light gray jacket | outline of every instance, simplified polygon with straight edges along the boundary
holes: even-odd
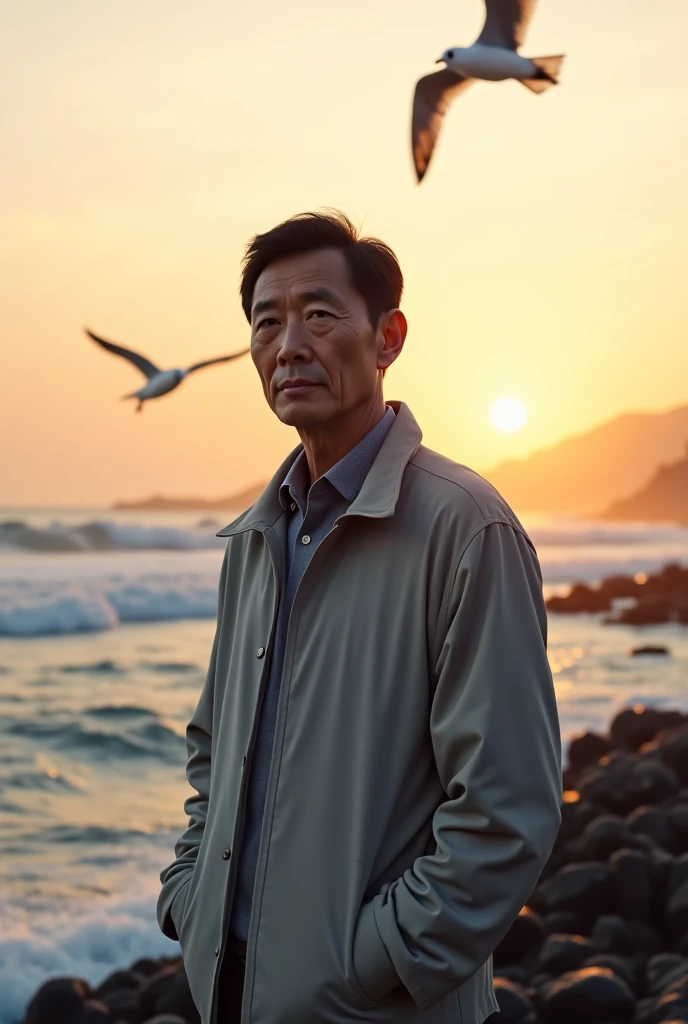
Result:
[[[531,892],[552,849],[560,821],[561,743],[553,684],[546,653],[546,619],[538,557],[521,524],[499,494],[481,476],[423,447],[419,427],[405,404],[391,403],[398,415],[356,500],[318,547],[296,593],[289,623],[248,940],[242,1024],[349,1024],[356,1021],[402,1024],[479,1024],[497,1008],[492,982],[491,955]],[[191,987],[203,1024],[226,1024],[217,1020],[217,977],[226,942],[238,847],[241,840],[248,773],[276,615],[286,525],[277,490],[299,448],[280,467],[258,502],[219,535],[229,538],[219,588],[218,623],[207,680],[187,731],[189,783],[195,792],[184,804],[190,822],[175,846],[176,859],[162,874],[157,918],[165,935],[179,938]]]

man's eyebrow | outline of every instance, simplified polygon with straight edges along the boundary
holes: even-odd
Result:
[[[275,307],[277,303],[275,299],[267,298],[269,299],[258,300],[254,305],[252,309],[252,315],[256,315],[267,311]]]
[[[340,309],[344,308],[341,301],[334,292],[324,286],[318,286],[299,293],[299,298],[303,304],[321,301],[327,302]],[[273,298],[267,298],[256,301],[252,308],[252,317],[268,311],[277,307],[279,303],[277,299]]]

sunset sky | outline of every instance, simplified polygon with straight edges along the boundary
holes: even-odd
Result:
[[[267,477],[297,440],[266,408],[250,359],[202,372],[139,415],[119,396],[140,386],[136,370],[97,349],[83,334],[84,325],[172,367],[243,347],[249,334],[236,291],[240,259],[248,237],[301,210],[334,205],[395,247],[407,281],[403,305],[411,326],[406,350],[386,378],[386,397],[406,400],[423,427],[425,443],[479,470],[585,430],[625,410],[662,410],[688,402],[688,291],[685,287],[688,180],[688,3],[684,0],[541,0],[523,50],[528,55],[566,52],[561,85],[538,97],[516,83],[477,84],[452,107],[426,180],[416,188],[409,150],[409,114],[414,84],[446,47],[472,43],[484,19],[481,0],[378,0],[263,2],[152,0],[28,0],[4,7],[0,59],[3,69],[0,280],[2,330],[0,505],[100,505],[154,493],[219,495]],[[525,427],[509,435],[490,423],[491,404],[505,396],[520,398],[529,412]]]

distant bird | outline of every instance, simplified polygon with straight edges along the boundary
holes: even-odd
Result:
[[[486,20],[481,34],[473,45],[466,48],[454,47],[445,51],[437,63],[444,63],[446,68],[421,78],[417,83],[414,97],[412,123],[412,150],[418,181],[422,180],[427,170],[445,113],[451,101],[463,91],[476,79],[499,81],[512,78],[519,81],[534,93],[541,93],[558,82],[558,73],[565,55],[529,58],[521,56],[518,52],[535,9],[536,0],[486,0]]]
[[[249,350],[248,348],[232,354],[195,363],[186,369],[177,369],[161,370],[144,356],[101,338],[85,328],[85,333],[101,347],[129,361],[147,377],[147,383],[137,391],[123,396],[124,399],[133,398],[138,399],[137,413],[141,411],[145,401],[163,396],[178,387],[189,374],[204,367],[233,360],[245,355]]]

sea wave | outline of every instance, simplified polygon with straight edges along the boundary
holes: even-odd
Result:
[[[212,618],[217,612],[217,584],[214,575],[206,583],[193,578],[150,579],[145,576],[136,581],[86,581],[74,585],[59,581],[30,585],[0,584],[0,636],[24,637],[100,631],[114,628],[122,623],[163,621],[190,618]]]
[[[44,527],[34,526],[20,519],[0,521],[0,546],[12,549],[44,553],[65,553],[146,550],[192,550],[215,549],[224,545],[222,539],[214,536],[219,526],[214,520],[201,522],[194,528],[175,527],[156,525],[124,524],[109,520],[97,520],[75,525],[56,520]]]

